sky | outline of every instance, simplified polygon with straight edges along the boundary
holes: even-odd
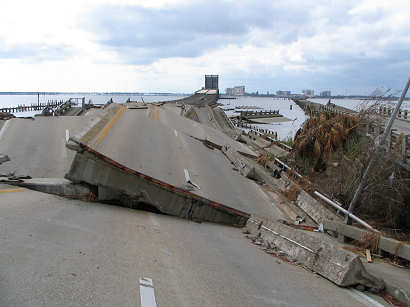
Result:
[[[370,94],[377,86],[401,91],[410,75],[410,0],[404,0],[274,0],[167,0],[68,0],[2,0],[0,6],[0,91],[47,91],[122,92],[176,92],[191,93],[204,85],[204,74],[218,74],[220,89],[245,84],[247,92],[272,93],[278,90],[289,90],[298,94],[304,89],[331,90],[333,95]]]

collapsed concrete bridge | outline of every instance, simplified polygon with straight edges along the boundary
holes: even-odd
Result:
[[[93,193],[97,201],[106,202],[114,201],[130,207],[136,207],[147,204],[166,214],[197,221],[211,222],[239,226],[247,225],[254,241],[268,250],[277,249],[282,253],[286,252],[291,259],[301,263],[341,286],[362,285],[377,292],[383,288],[383,282],[366,272],[357,256],[342,250],[340,245],[330,239],[322,240],[325,234],[296,231],[275,222],[264,223],[264,228],[250,222],[251,214],[265,217],[269,221],[288,218],[277,202],[262,190],[270,183],[269,173],[259,177],[254,175],[256,170],[261,171],[252,159],[258,155],[254,150],[231,138],[239,132],[228,135],[219,131],[231,129],[229,121],[224,122],[223,116],[211,107],[215,105],[216,97],[196,95],[185,100],[163,104],[156,104],[140,107],[131,103],[124,105],[113,104],[106,110],[96,110],[92,112],[106,112],[101,116],[90,116],[91,125],[86,116],[71,118],[74,124],[69,133],[80,137],[68,137],[68,144],[64,136],[69,119],[13,120],[0,141],[0,151],[9,155],[21,174],[31,173],[38,177],[65,177],[70,185],[80,186]],[[48,134],[48,150],[32,150],[45,141],[42,133],[51,125],[57,128]],[[181,115],[187,106],[191,106],[197,120],[191,120]],[[63,157],[64,167],[57,167],[59,159],[51,160],[47,155]],[[19,125],[30,131],[30,136],[24,137]],[[0,167],[0,171],[11,170],[7,162]],[[41,184],[30,181],[31,187],[41,189]],[[25,154],[30,151],[34,153],[30,159],[24,160]],[[257,178],[258,183],[247,178]]]

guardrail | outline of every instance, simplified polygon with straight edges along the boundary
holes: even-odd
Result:
[[[400,257],[407,260],[410,260],[410,245],[400,241],[380,235],[379,233],[375,234],[372,232],[339,222],[331,221],[325,221],[322,227],[326,230],[330,230],[338,233],[346,237],[359,241],[368,236],[372,235],[378,238],[377,247],[380,250],[384,251],[397,257]]]
[[[410,134],[404,135],[406,134],[401,135],[396,129],[392,129],[389,136],[386,141],[386,146],[389,151],[396,150],[400,154],[402,163],[410,167]],[[367,128],[367,131],[370,135],[377,136],[383,133],[385,127],[381,124],[376,124],[370,123]]]
[[[350,218],[354,220],[363,226],[375,232],[379,232],[379,231],[375,229],[367,223],[345,209],[335,202],[334,202],[328,198],[324,195],[317,191],[315,191],[314,194],[324,201],[338,210],[343,212],[346,216],[346,213]]]
[[[14,113],[32,111],[40,111],[46,108],[47,107],[52,108],[56,108],[65,103],[63,100],[50,100],[46,103],[42,103],[27,105],[19,105],[11,107],[1,108],[0,107],[0,112],[10,113]]]
[[[381,105],[376,110],[377,113],[384,116],[389,117],[390,117],[394,110],[395,109],[391,106]],[[410,120],[410,111],[406,109],[399,109],[397,116],[398,119],[406,120]]]

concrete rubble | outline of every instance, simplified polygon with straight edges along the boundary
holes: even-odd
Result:
[[[331,211],[325,207],[315,199],[306,192],[301,189],[296,201],[296,205],[309,215],[316,223],[321,224],[326,220],[331,221],[339,221],[342,219]]]
[[[238,152],[229,145],[226,145],[222,146],[222,151],[240,173],[244,176],[248,178],[253,179],[255,178],[255,168],[249,165],[242,155],[238,153]]]
[[[267,252],[281,256],[285,256],[289,261],[301,264],[342,287],[356,286],[360,285],[372,292],[377,293],[381,291],[385,288],[384,282],[366,271],[359,257],[353,253],[344,249],[334,241],[322,234],[318,233],[311,233],[293,228],[278,222],[257,219],[252,217],[248,221],[246,227],[251,236],[249,237],[257,244],[263,246]]]

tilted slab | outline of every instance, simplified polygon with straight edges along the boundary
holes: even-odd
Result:
[[[301,190],[296,201],[297,206],[304,210],[317,224],[322,224],[326,221],[340,221],[341,218],[324,206],[318,201],[311,196],[303,190]]]
[[[242,175],[248,178],[255,178],[255,171],[254,167],[250,166],[242,156],[240,153],[239,153],[228,144],[223,146],[222,147],[222,151],[225,155],[231,162],[239,171]]]
[[[66,179],[62,178],[34,178],[30,179],[24,179],[20,181],[13,182],[9,183],[11,184],[46,193],[51,194],[67,197],[82,198],[86,198],[90,195],[91,191],[87,187],[83,185],[77,185]]]
[[[247,229],[254,237],[262,245],[266,248],[283,253],[291,260],[301,263],[306,267],[328,279],[338,285],[344,287],[359,285],[359,284],[364,286],[373,292],[378,292],[383,290],[385,286],[384,282],[370,274],[366,271],[359,257],[355,254],[345,249],[341,245],[325,235],[320,233],[314,233],[296,229],[278,222],[257,219],[252,217],[248,220]]]
[[[189,191],[169,184],[127,167],[113,160],[82,143],[76,140],[71,138],[66,147],[77,151],[70,169],[65,177],[75,183],[86,183],[90,185],[95,186],[101,191],[110,191],[118,197],[136,203],[144,203],[152,205],[160,211],[167,214],[184,218],[240,226],[244,226],[250,215],[239,210],[224,205],[197,195]],[[102,196],[106,199],[107,195]]]

